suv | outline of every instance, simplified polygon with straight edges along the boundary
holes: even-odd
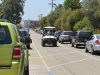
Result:
[[[85,46],[86,42],[93,33],[91,31],[87,31],[79,30],[80,31],[76,31],[76,35],[72,37],[72,45],[70,46],[74,47],[74,44],[77,49],[78,47],[79,46]]]
[[[7,22],[0,22],[0,75],[29,75],[29,62],[28,55],[28,51],[25,44],[20,41],[20,36],[19,32],[17,28],[14,24]]]
[[[43,36],[41,40],[41,43],[44,48],[45,44],[52,44],[53,46],[57,46],[57,40],[55,36],[54,37],[55,30],[56,32],[55,27],[45,27],[43,32]]]

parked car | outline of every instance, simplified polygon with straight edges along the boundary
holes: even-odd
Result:
[[[28,51],[25,44],[20,41],[20,35],[18,30],[16,26],[16,25],[13,24],[8,22],[5,22],[5,19],[4,22],[0,22],[0,75],[29,75],[29,62],[28,55]]]
[[[93,33],[91,32],[93,31],[89,31],[79,30],[80,31],[76,31],[75,36],[72,37],[72,42],[71,46],[74,47],[74,45],[77,49],[79,46],[85,46],[86,42]]]
[[[92,56],[94,54],[95,54],[96,51],[100,51],[100,34],[95,34],[91,36],[86,43],[85,50],[85,52],[87,52],[91,51]]]
[[[54,35],[57,39],[58,42],[59,38],[59,37],[62,31],[63,30],[59,30],[55,32]]]
[[[71,44],[72,39],[71,38],[73,35],[73,31],[62,31],[61,35],[59,37],[59,43],[68,42],[70,42]]]
[[[21,32],[24,36],[23,37],[24,42],[26,45],[28,49],[30,49],[30,45],[32,42],[32,40],[29,33],[25,30],[23,29],[18,30],[20,31],[20,34]],[[24,41],[24,39],[25,39],[25,40]]]

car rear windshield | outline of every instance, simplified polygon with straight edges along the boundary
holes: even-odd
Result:
[[[25,30],[24,32],[23,30],[24,36],[27,36],[28,34]]]
[[[92,34],[92,32],[80,32],[79,36],[81,37],[85,37],[89,38]]]
[[[97,39],[100,39],[100,35],[96,35]]]
[[[65,32],[64,35],[72,35],[74,33],[72,32]]]
[[[12,43],[11,36],[9,30],[7,26],[0,26],[0,44],[8,44]]]

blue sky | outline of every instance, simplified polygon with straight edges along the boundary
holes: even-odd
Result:
[[[38,18],[39,14],[43,14],[43,16],[47,16],[50,12],[52,8],[50,4],[49,6],[49,3],[52,3],[52,0],[26,0],[24,10],[24,15],[21,17],[25,20],[29,20],[27,19],[35,20],[39,20],[39,16]],[[53,1],[54,3],[58,5],[59,4],[64,4],[62,3],[66,0],[53,0]]]

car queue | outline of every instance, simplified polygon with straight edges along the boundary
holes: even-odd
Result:
[[[56,32],[55,30],[54,36],[55,36],[57,41],[62,44],[65,42],[69,42],[71,45],[71,47],[76,47],[74,48],[83,47],[85,48],[85,51],[86,53],[89,52],[93,55],[97,52],[99,52],[100,50],[100,34],[93,34],[93,32],[92,31],[84,30],[79,30],[75,32],[71,31],[61,30],[57,30]]]

